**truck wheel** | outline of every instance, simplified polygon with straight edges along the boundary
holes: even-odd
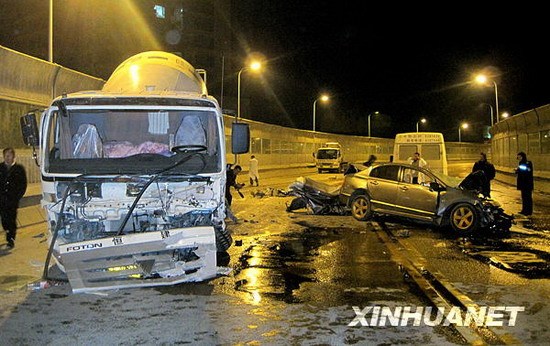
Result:
[[[223,228],[215,228],[216,246],[218,252],[223,252],[227,250],[232,244],[232,238],[228,230]]]
[[[479,219],[477,213],[475,209],[472,205],[465,203],[460,203],[453,207],[449,215],[449,222],[452,229],[460,235],[466,235],[471,233],[478,227]]]
[[[319,168],[318,171],[319,174],[322,173],[322,169]]]
[[[370,200],[368,196],[364,194],[357,194],[353,196],[350,204],[351,208],[352,216],[357,220],[361,221],[365,221],[371,218],[372,216],[371,204]]]

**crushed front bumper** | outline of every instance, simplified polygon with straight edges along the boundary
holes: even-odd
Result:
[[[59,244],[59,257],[69,280],[73,293],[79,293],[133,287],[166,286],[186,282],[196,282],[216,277],[216,250],[215,229],[210,226],[203,226],[151,232],[129,234],[73,243]]]

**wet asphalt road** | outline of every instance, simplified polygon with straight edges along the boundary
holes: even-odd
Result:
[[[428,345],[460,344],[463,340],[451,328],[422,326],[413,328],[387,327],[347,327],[355,315],[351,306],[423,306],[430,305],[399,269],[399,264],[393,260],[385,244],[377,236],[372,223],[358,222],[349,216],[313,216],[303,212],[285,213],[285,205],[292,197],[271,197],[269,188],[285,190],[297,175],[313,175],[319,177],[312,168],[262,172],[261,188],[245,187],[245,199],[235,196],[233,209],[242,222],[230,225],[235,243],[225,254],[220,254],[218,265],[227,273],[207,282],[160,288],[146,288],[104,292],[100,294],[72,294],[68,283],[32,292],[22,291],[6,292],[0,299],[3,322],[0,326],[1,344],[129,344],[336,344],[393,344],[398,343]],[[550,283],[543,269],[538,275],[502,269],[474,253],[484,250],[529,248],[541,250],[537,254],[544,258],[546,241],[525,235],[518,238],[495,238],[490,241],[457,239],[431,227],[389,218],[383,218],[376,221],[427,259],[433,271],[439,271],[470,297],[487,304],[523,304],[529,312],[522,316],[520,328],[504,329],[501,333],[512,333],[525,344],[535,344],[549,337],[547,321],[550,317],[547,301]],[[338,183],[338,175],[323,174],[320,178],[329,183]],[[239,180],[247,181],[244,174]]]

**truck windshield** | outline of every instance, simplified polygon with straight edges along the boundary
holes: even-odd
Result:
[[[67,117],[54,110],[47,119],[47,145],[45,152],[46,171],[54,173],[105,174],[152,174],[181,160],[186,156],[195,156],[176,168],[174,173],[204,173],[219,172],[221,168],[221,151],[218,119],[215,112],[206,110],[126,110],[82,110],[69,110]]]
[[[318,159],[336,159],[338,156],[338,150],[336,149],[322,149],[324,150],[319,150],[317,156]]]

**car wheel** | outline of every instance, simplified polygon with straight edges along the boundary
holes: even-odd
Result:
[[[370,199],[366,195],[362,194],[356,194],[352,199],[350,204],[351,208],[352,216],[356,219],[360,221],[364,221],[370,219],[372,215]]]
[[[462,234],[468,234],[477,228],[478,224],[478,216],[473,205],[462,203],[453,207],[450,213],[449,220],[451,226],[453,230]]]

